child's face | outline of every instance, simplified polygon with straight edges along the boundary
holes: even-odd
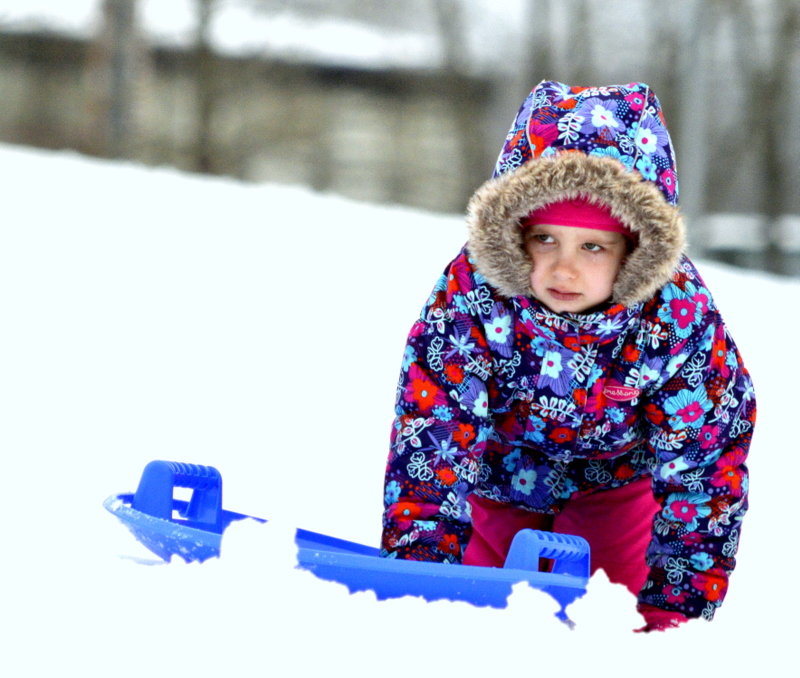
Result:
[[[526,234],[525,246],[534,266],[530,280],[535,297],[556,313],[581,313],[610,299],[614,283],[627,253],[627,242],[622,234],[592,229],[556,225],[543,224],[530,227]]]

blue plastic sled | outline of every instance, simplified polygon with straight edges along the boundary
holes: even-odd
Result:
[[[343,583],[351,592],[373,590],[379,600],[409,595],[420,596],[429,601],[443,599],[466,601],[479,606],[505,607],[513,584],[523,581],[550,594],[562,606],[557,616],[566,620],[565,608],[585,592],[590,573],[589,544],[580,537],[526,529],[515,535],[504,568],[496,568],[410,561],[379,557],[379,549],[305,530],[299,529],[296,534],[299,566],[312,572],[321,579]],[[112,495],[104,503],[105,507],[125,524],[142,544],[167,562],[176,554],[187,561],[201,561],[220,555],[222,534],[231,522],[248,518],[265,522],[261,519],[222,509],[222,479],[218,470],[208,466],[154,460],[146,466],[135,494]],[[173,498],[175,487],[190,488],[192,492],[189,502]],[[554,561],[550,572],[539,571],[540,557]]]

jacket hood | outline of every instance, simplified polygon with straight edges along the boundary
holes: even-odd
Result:
[[[642,82],[604,87],[572,87],[558,82],[542,82],[531,92],[522,105],[507,136],[492,178],[478,189],[468,204],[469,250],[477,269],[503,296],[534,296],[530,284],[531,262],[525,250],[520,219],[532,211],[553,202],[580,197],[607,205],[613,215],[638,236],[638,243],[626,259],[614,285],[612,301],[629,307],[647,300],[672,278],[685,248],[684,223],[677,208],[678,186],[674,152],[657,96]]]

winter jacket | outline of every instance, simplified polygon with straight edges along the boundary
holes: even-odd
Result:
[[[691,617],[711,618],[725,595],[747,503],[748,477],[745,462],[755,422],[755,400],[749,375],[702,278],[684,253],[683,223],[676,206],[678,189],[673,150],[657,97],[644,83],[598,88],[578,88],[544,81],[525,99],[503,147],[493,178],[479,189],[469,204],[469,243],[445,269],[409,335],[400,377],[385,487],[383,555],[405,559],[459,562],[470,537],[470,493],[539,513],[557,514],[572,498],[617,487],[648,476],[661,510],[654,517],[647,561],[651,571],[638,602]],[[637,236],[637,244],[622,266],[609,304],[582,314],[555,314],[536,300],[529,284],[531,264],[523,245],[519,218],[548,203],[580,196],[602,203]]]

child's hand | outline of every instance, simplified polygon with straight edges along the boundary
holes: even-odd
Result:
[[[646,622],[645,626],[634,630],[634,632],[641,633],[648,633],[654,631],[663,631],[671,628],[675,628],[689,620],[681,613],[661,609],[650,605],[643,604],[638,606],[638,610],[644,618]]]

